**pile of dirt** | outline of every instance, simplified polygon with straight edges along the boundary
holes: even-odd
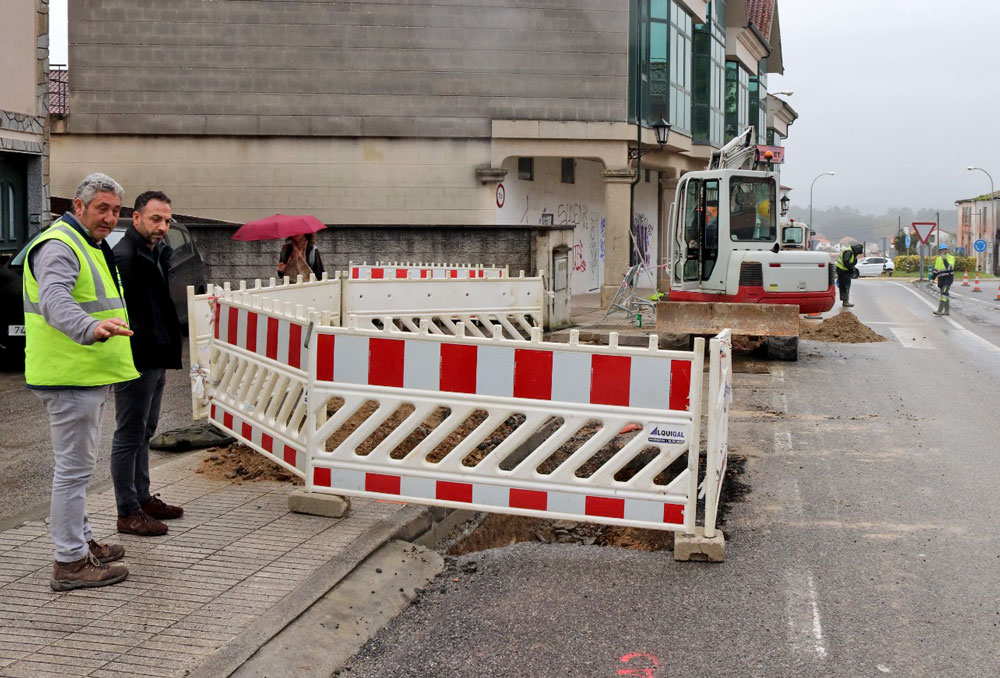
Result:
[[[486,514],[474,528],[444,548],[448,555],[457,556],[488,549],[503,547],[522,542],[567,543],[625,548],[646,551],[658,551],[673,549],[674,532],[602,525],[591,523],[555,520],[498,514]]]
[[[243,444],[234,443],[225,448],[214,450],[201,464],[196,472],[215,480],[229,480],[241,485],[243,481],[257,481],[268,480],[303,484],[302,479]]]
[[[886,341],[885,337],[881,336],[859,321],[853,313],[844,311],[837,315],[830,317],[817,325],[804,328],[800,333],[800,338],[827,342],[850,343],[873,343]]]

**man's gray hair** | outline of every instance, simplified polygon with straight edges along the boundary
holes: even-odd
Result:
[[[97,193],[102,192],[109,192],[117,194],[120,200],[124,201],[124,189],[116,180],[102,173],[92,173],[84,178],[77,187],[75,195],[75,199],[80,199],[85,207],[89,205],[93,200]]]

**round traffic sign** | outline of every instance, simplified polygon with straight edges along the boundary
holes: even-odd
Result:
[[[910,234],[906,232],[904,242],[905,243],[905,247],[909,249],[911,242]]]
[[[498,183],[496,191],[496,203],[498,208],[503,208],[505,201],[505,189],[502,183]]]
[[[982,239],[977,239],[974,244],[974,249],[978,252],[985,252],[987,248],[987,244],[986,240]]]

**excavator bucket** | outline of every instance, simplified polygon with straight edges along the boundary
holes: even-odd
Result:
[[[781,304],[677,302],[665,301],[657,303],[656,328],[657,333],[670,334],[712,335],[730,327],[734,335],[782,337],[797,337],[799,333],[799,309],[797,305]]]

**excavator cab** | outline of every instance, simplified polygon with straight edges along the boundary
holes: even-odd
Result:
[[[778,226],[774,208],[778,188],[773,174],[742,170],[708,170],[686,174],[681,180],[677,193],[679,202],[672,210],[670,249],[673,275],[670,289],[725,291],[728,266],[733,252],[741,250],[768,250],[776,246]]]

